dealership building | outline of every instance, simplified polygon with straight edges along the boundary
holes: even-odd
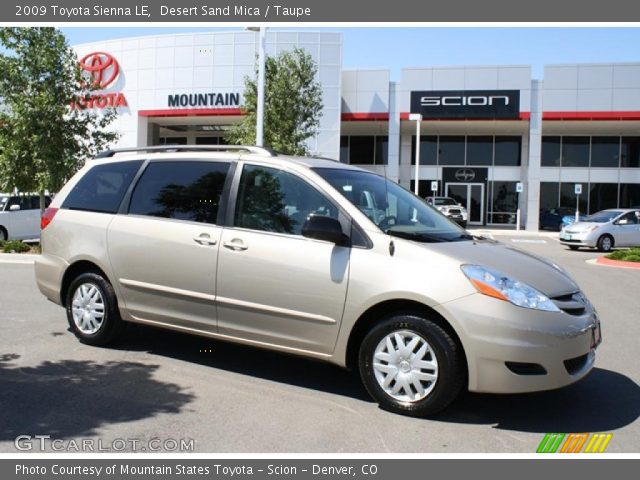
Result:
[[[583,214],[608,208],[640,205],[640,63],[545,65],[543,78],[533,79],[530,65],[407,67],[392,81],[389,69],[342,69],[342,35],[338,32],[268,31],[266,40],[267,56],[301,47],[316,61],[322,90],[323,109],[318,134],[308,142],[309,152],[373,170],[413,190],[416,177],[415,156],[419,146],[418,185],[421,197],[434,194],[452,196],[469,209],[469,224],[515,226],[517,210],[521,211],[521,224],[530,230],[538,229],[539,210],[578,205]],[[113,40],[74,46],[84,67],[104,88],[76,108],[118,108],[118,117],[113,126],[120,134],[118,148],[169,144],[200,145],[223,144],[225,129],[241,120],[245,76],[253,75],[259,45],[257,32],[242,31],[151,36]],[[415,134],[419,122],[419,145]]]

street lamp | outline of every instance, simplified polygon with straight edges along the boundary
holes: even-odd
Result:
[[[419,177],[420,155],[420,132],[422,119],[422,115],[418,113],[409,115],[409,121],[416,121],[416,136],[415,159],[415,170],[414,191],[415,195],[419,195]]]
[[[247,27],[246,30],[260,33],[259,34],[258,69],[257,99],[256,124],[256,145],[262,147],[264,142],[263,140],[264,134],[264,116],[265,86],[265,73],[266,51],[266,33],[267,27]]]

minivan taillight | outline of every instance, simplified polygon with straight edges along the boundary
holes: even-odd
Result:
[[[41,220],[41,230],[44,230],[51,222],[56,214],[59,208],[49,207],[47,208],[46,208],[42,215]]]

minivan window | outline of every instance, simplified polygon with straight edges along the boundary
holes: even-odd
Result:
[[[167,162],[153,162],[148,165],[134,189],[129,209],[130,214],[167,218],[213,224],[217,223],[217,218],[221,196],[230,166],[229,162],[193,161],[171,161]]]
[[[434,242],[468,240],[472,238],[463,229],[429,206],[421,199],[393,182],[373,173],[357,170],[322,168],[313,169],[341,194],[357,207],[375,224],[383,231],[388,234],[421,242]],[[372,203],[366,199],[376,199]]]
[[[142,164],[142,160],[135,160],[102,164],[89,169],[82,178],[78,181],[62,204],[61,208],[107,213],[116,213],[131,182]]]
[[[9,197],[5,196],[0,196],[0,211],[3,211],[6,204],[7,204]]]
[[[309,215],[321,215],[339,219],[339,212],[336,206],[316,189],[300,178],[285,171],[258,166],[246,165],[243,170],[240,182],[236,207],[234,225],[242,228],[288,234],[301,235],[302,226]]]

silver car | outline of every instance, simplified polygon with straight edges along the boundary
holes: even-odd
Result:
[[[377,174],[327,159],[280,156],[256,147],[208,147],[184,146],[107,152],[81,169],[58,194],[42,217],[42,255],[36,260],[36,281],[43,295],[65,308],[70,328],[83,343],[102,346],[115,341],[128,321],[319,359],[359,371],[365,387],[384,409],[422,417],[444,409],[463,388],[479,392],[512,393],[560,388],[584,377],[593,368],[601,328],[595,309],[568,273],[552,262],[481,237],[472,236],[405,189]]]
[[[598,250],[606,252],[610,251],[615,247],[628,247],[640,245],[640,209],[610,209],[598,212],[588,217],[584,220],[564,227],[560,233],[560,243],[568,246],[571,250],[576,250],[581,247],[597,248]]]

